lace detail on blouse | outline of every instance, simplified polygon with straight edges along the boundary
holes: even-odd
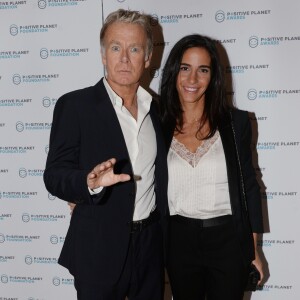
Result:
[[[209,150],[219,137],[219,133],[220,132],[216,131],[215,135],[209,139],[203,141],[203,143],[197,148],[196,152],[192,152],[188,149],[186,147],[183,143],[179,142],[175,137],[173,137],[170,148],[180,157],[186,161],[194,168],[195,168],[201,159]]]

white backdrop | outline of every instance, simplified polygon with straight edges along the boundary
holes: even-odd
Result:
[[[229,1],[215,0],[210,1],[188,0],[183,1],[161,0],[28,0],[24,1],[0,1],[0,208],[0,300],[31,300],[76,299],[72,276],[63,268],[56,264],[70,219],[69,210],[65,202],[55,198],[46,191],[42,179],[48,147],[53,108],[58,97],[68,91],[95,84],[103,74],[98,38],[103,18],[110,12],[119,8],[135,9],[151,14],[157,21],[153,23],[155,38],[154,60],[144,79],[154,94],[158,92],[159,79],[166,56],[175,42],[186,34],[199,33],[211,36],[218,41],[227,77],[228,96],[232,96],[238,107],[250,111],[254,130],[254,155],[258,178],[261,183],[266,232],[259,242],[266,263],[268,278],[262,289],[250,295],[246,295],[244,299],[300,299],[300,284],[297,273],[300,268],[299,251],[299,177],[300,161],[299,157],[300,137],[299,129],[300,87],[298,71],[300,67],[300,21],[299,17],[300,3],[292,0],[282,1],[277,0]]]

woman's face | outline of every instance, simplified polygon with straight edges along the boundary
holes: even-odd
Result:
[[[197,47],[193,47],[185,51],[183,55],[180,67],[180,70],[177,77],[176,87],[178,92],[179,99],[182,104],[187,103],[194,103],[205,99],[205,93],[207,89],[211,79],[211,59],[208,51],[204,48]]]

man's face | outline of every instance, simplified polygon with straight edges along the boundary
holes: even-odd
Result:
[[[112,87],[114,89],[119,89],[125,87],[136,87],[144,71],[144,69],[148,67],[150,63],[151,55],[146,55],[147,39],[146,34],[140,25],[120,22],[115,22],[108,27],[104,37],[104,49],[102,49],[102,61],[106,68],[108,82]]]

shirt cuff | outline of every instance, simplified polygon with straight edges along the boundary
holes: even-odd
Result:
[[[102,191],[104,187],[99,187],[95,189],[90,189],[88,186],[88,188],[90,195],[94,195],[98,194]]]

